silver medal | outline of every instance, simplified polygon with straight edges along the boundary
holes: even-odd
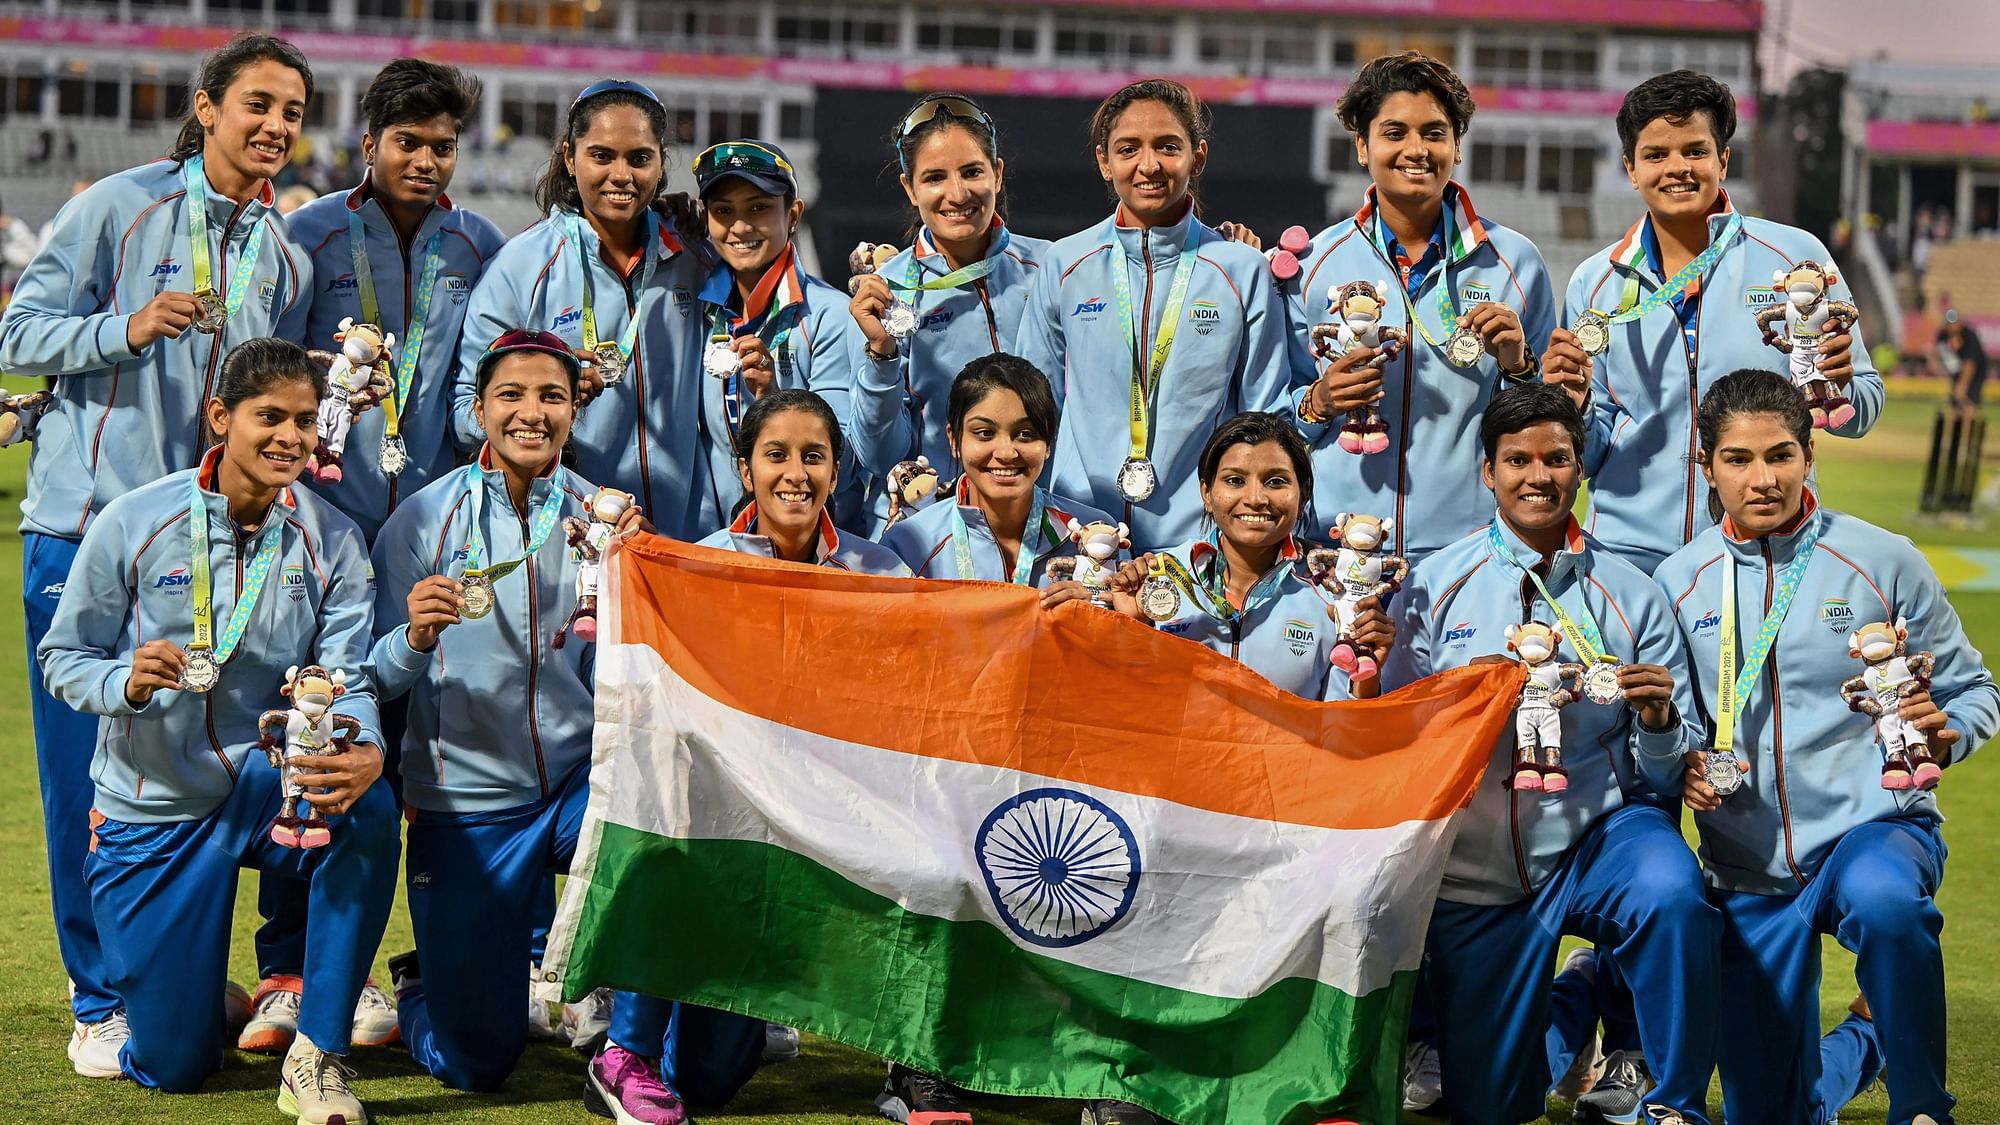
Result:
[[[890,336],[898,341],[907,340],[915,331],[919,324],[919,318],[914,307],[900,300],[892,303],[882,318],[883,326]]]
[[[1578,346],[1589,356],[1596,356],[1605,353],[1610,345],[1609,322],[1603,315],[1594,311],[1585,311],[1570,329]]]
[[[593,354],[593,361],[598,370],[599,376],[604,385],[615,385],[622,381],[629,366],[629,359],[614,341],[599,344]]]
[[[490,580],[481,575],[461,579],[461,617],[475,620],[488,616],[494,608],[494,591]]]
[[[1620,665],[1611,661],[1595,661],[1587,668],[1583,678],[1583,690],[1586,698],[1597,705],[1609,705],[1619,702],[1623,695],[1619,680]]]
[[[1468,327],[1461,327],[1454,331],[1446,342],[1445,353],[1447,360],[1455,366],[1462,368],[1474,366],[1485,353],[1485,347],[1481,338]]]
[[[380,465],[386,476],[395,477],[408,467],[409,460],[405,444],[400,435],[385,435],[380,446]]]
[[[187,652],[187,659],[179,680],[180,690],[198,694],[204,694],[214,689],[219,683],[220,667],[208,649],[195,649]]]
[[[741,362],[737,354],[727,341],[713,341],[708,346],[704,354],[704,369],[709,376],[719,379],[727,379],[740,373],[742,369]]]
[[[1719,796],[1728,797],[1742,787],[1745,779],[1743,765],[1733,752],[1709,750],[1704,755],[1704,779]]]
[[[1147,578],[1142,585],[1139,594],[1141,608],[1148,618],[1156,622],[1170,620],[1177,616],[1182,604],[1182,596],[1171,579],[1163,576],[1154,575]]]
[[[1121,496],[1130,503],[1142,502],[1153,494],[1157,486],[1157,472],[1152,462],[1148,458],[1135,456],[1127,459],[1121,466],[1117,474],[1116,485]]]
[[[199,331],[212,334],[221,333],[227,318],[227,307],[224,298],[212,289],[201,289],[194,294],[201,313],[191,322],[191,326]]]

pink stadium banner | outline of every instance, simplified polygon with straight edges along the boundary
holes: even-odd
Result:
[[[1972,122],[1920,122],[1876,120],[1867,123],[1865,148],[1870,156],[1902,156],[1932,158],[2000,158],[2000,121]]]
[[[1758,33],[1763,23],[1763,4],[1754,0],[1620,0],[1611,4],[1596,0],[1065,0],[1058,0],[1056,6],[1087,8],[1127,8],[1257,12],[1262,14],[1479,21],[1510,24],[1545,23],[1724,32]]]
[[[1096,100],[1154,72],[962,66],[902,63],[887,60],[811,59],[745,55],[679,53],[581,44],[563,45],[403,36],[284,31],[310,58],[365,63],[412,55],[472,68],[498,67],[645,77],[709,78],[843,88],[923,91],[949,89],[975,93]],[[234,32],[226,28],[176,28],[70,20],[0,18],[0,38],[78,48],[204,52],[223,44]],[[1304,106],[1332,104],[1346,87],[1345,80],[1304,77],[1248,78],[1179,75],[1205,99],[1216,103]],[[1481,109],[1608,118],[1617,113],[1622,91],[1473,87]],[[1544,0],[1540,5],[1514,0],[1526,7],[1567,8],[1567,0]],[[1755,117],[1754,99],[1739,101],[1739,117]],[[1281,0],[1239,0],[1238,7],[1271,6]],[[1464,6],[1473,0],[1431,0],[1441,6]],[[1383,0],[1389,8],[1406,0]],[[1704,9],[1706,2],[1679,5]],[[1662,0],[1652,6],[1674,6]]]

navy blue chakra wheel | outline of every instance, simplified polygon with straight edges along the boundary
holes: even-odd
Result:
[[[1131,910],[1141,870],[1139,847],[1124,819],[1097,798],[1071,789],[1039,788],[1007,800],[988,815],[977,834],[973,849],[994,905],[1009,927],[1026,942],[1048,947],[1068,947],[1087,941],[1110,929]]]

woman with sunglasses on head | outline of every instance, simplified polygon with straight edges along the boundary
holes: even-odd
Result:
[[[742,493],[735,453],[745,412],[758,398],[775,388],[809,389],[823,399],[835,413],[850,451],[831,509],[837,525],[861,533],[871,525],[864,500],[867,465],[887,464],[898,452],[890,432],[878,429],[867,439],[855,430],[850,412],[856,398],[878,400],[867,408],[876,415],[894,411],[902,400],[901,387],[856,387],[856,326],[838,290],[803,271],[793,239],[805,210],[792,164],[781,149],[766,140],[738,139],[711,146],[696,158],[694,170],[706,218],[708,239],[720,260],[701,287],[696,305],[708,335],[702,359],[700,427],[705,435],[709,461],[708,487],[701,498],[706,531],[726,523]]]
[[[855,364],[857,387],[895,392],[897,400],[872,398],[857,403],[856,428],[864,433],[889,432],[898,460],[922,456],[947,479],[958,465],[943,409],[957,375],[970,361],[1013,347],[1034,276],[1050,242],[1014,234],[1001,217],[1005,166],[997,147],[997,125],[976,103],[956,93],[925,96],[901,119],[890,141],[897,155],[901,185],[919,220],[911,245],[857,280],[850,308],[863,346]],[[886,497],[878,486],[870,489],[876,521],[886,517]],[[864,465],[874,485],[894,464]]]
[[[311,67],[293,43],[252,33],[235,39],[201,60],[190,109],[168,157],[107,176],[74,195],[52,223],[49,238],[20,277],[0,323],[0,368],[14,375],[53,377],[50,411],[33,422],[21,527],[26,634],[30,655],[48,630],[80,542],[97,514],[117,496],[197,464],[207,446],[204,421],[222,359],[236,343],[268,335],[302,340],[313,285],[311,262],[276,212],[271,178],[285,168],[315,86]],[[49,692],[31,658],[29,680],[58,945],[73,990],[70,1062],[83,1077],[118,1077],[124,1028],[82,876],[92,789],[87,756],[76,751],[96,739],[98,720],[64,706]]]
[[[402,1037],[413,1058],[449,1087],[473,1091],[496,1090],[515,1067],[528,1037],[515,989],[546,879],[569,868],[588,795],[594,645],[556,642],[576,606],[577,562],[560,528],[566,515],[589,519],[596,488],[559,463],[574,420],[582,365],[559,335],[532,329],[507,332],[494,341],[475,368],[477,418],[489,438],[472,463],[449,472],[406,501],[390,518],[376,544],[377,624],[370,669],[384,698],[409,697],[402,761],[408,817],[408,903],[417,949],[390,959]],[[600,1092],[640,1121],[660,1106],[667,1091],[641,1082],[609,1085]],[[649,529],[637,505],[618,519],[618,533]]]
[[[637,82],[605,79],[585,88],[571,104],[536,195],[548,217],[509,241],[490,262],[469,302],[459,346],[459,367],[453,390],[454,428],[461,447],[476,451],[482,440],[475,413],[478,361],[496,337],[519,326],[555,332],[586,362],[577,401],[582,410],[572,433],[576,470],[591,482],[632,493],[664,533],[690,539],[715,527],[715,517],[698,502],[708,492],[700,436],[689,422],[699,408],[699,372],[705,337],[693,294],[701,287],[707,266],[685,243],[689,237],[652,207],[663,185],[670,118],[654,92]]]
[[[1209,114],[1198,98],[1178,82],[1155,78],[1127,86],[1100,104],[1090,127],[1098,169],[1118,200],[1113,217],[1056,243],[1041,260],[1013,351],[1049,375],[1062,410],[1062,440],[1055,452],[1050,488],[1122,516],[1137,547],[1152,548],[1185,541],[1198,532],[1202,510],[1195,469],[1201,447],[1218,423],[1242,411],[1282,409],[1292,379],[1285,314],[1262,255],[1200,222],[1193,193],[1208,155]]]

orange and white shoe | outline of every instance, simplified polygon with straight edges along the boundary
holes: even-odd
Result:
[[[401,1038],[396,1005],[387,993],[380,989],[371,975],[367,980],[359,995],[351,1028],[351,1041],[354,1046],[379,1047],[394,1044]]]
[[[288,1051],[297,1035],[303,983],[300,976],[282,975],[268,978],[260,982],[253,996],[252,1015],[237,1040],[237,1049],[253,1053],[283,1055]]]

